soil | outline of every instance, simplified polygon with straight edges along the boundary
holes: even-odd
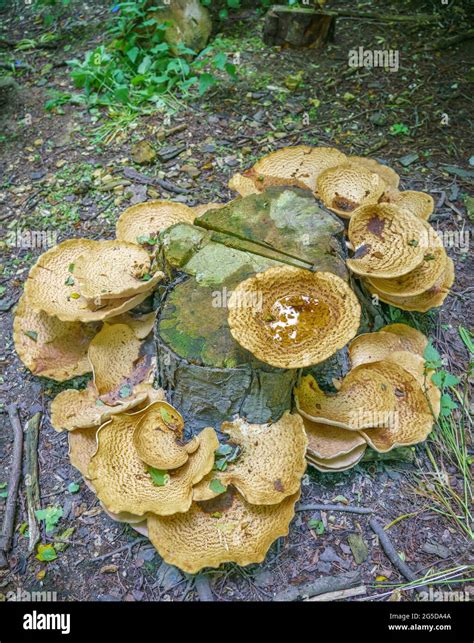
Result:
[[[401,175],[403,188],[428,191],[437,201],[432,223],[458,240],[471,228],[464,201],[472,176],[469,122],[474,40],[436,50],[442,40],[464,30],[463,4],[448,7],[429,2],[403,2],[403,13],[432,12],[434,4],[443,20],[425,25],[337,19],[335,42],[322,51],[267,48],[261,41],[262,18],[249,9],[216,26],[230,55],[240,54],[238,81],[224,80],[202,99],[191,98],[171,118],[171,127],[184,123],[186,128],[160,144],[158,137],[164,114],[153,114],[104,130],[104,124],[115,123],[105,115],[69,103],[50,113],[43,108],[52,90],[73,91],[67,61],[104,42],[103,25],[109,4],[97,1],[84,12],[78,2],[56,26],[67,33],[58,43],[26,50],[2,49],[6,60],[16,60],[15,78],[20,88],[9,93],[0,115],[0,223],[3,233],[0,281],[2,288],[0,324],[2,329],[1,378],[0,484],[8,481],[13,441],[5,406],[17,403],[23,422],[39,410],[43,411],[39,451],[41,506],[60,505],[64,513],[53,535],[42,532],[42,542],[54,541],[54,535],[73,526],[67,548],[51,563],[40,562],[29,550],[21,525],[26,519],[26,499],[22,485],[13,548],[9,555],[9,570],[0,571],[0,597],[10,591],[54,591],[61,600],[199,601],[192,578],[162,563],[154,549],[128,526],[111,521],[67,460],[67,435],[54,432],[49,421],[49,402],[58,391],[70,387],[33,377],[17,358],[11,337],[12,316],[28,271],[44,248],[28,247],[28,236],[12,244],[13,230],[58,232],[58,241],[74,236],[113,238],[115,218],[129,204],[148,198],[170,198],[188,203],[225,202],[236,196],[226,187],[228,178],[274,148],[301,143],[336,146],[346,153],[369,156],[389,163]],[[217,601],[271,600],[278,591],[322,577],[357,569],[370,597],[380,600],[409,600],[414,594],[382,586],[404,581],[386,557],[369,528],[367,517],[348,513],[297,512],[288,537],[273,545],[264,564],[241,568],[232,564],[206,573]],[[372,508],[385,526],[402,516],[387,532],[416,575],[469,563],[468,541],[455,522],[433,510],[433,502],[419,495],[419,471],[429,470],[424,446],[416,448],[416,463],[366,463],[340,475],[308,472],[304,480],[302,504],[340,501]],[[470,357],[458,334],[459,325],[470,327],[473,264],[467,246],[459,242],[446,249],[456,264],[456,283],[443,308],[425,317],[435,344],[451,370],[465,381]],[[1,39],[37,38],[46,29],[23,4],[21,12],[3,8]],[[399,51],[400,67],[396,73],[379,68],[350,69],[347,51],[360,47],[371,49],[390,48]],[[160,152],[171,146],[184,149],[172,159],[139,166],[131,160],[132,146],[143,139]],[[133,180],[110,189],[110,177],[121,180],[126,166],[148,176],[159,176],[190,192],[175,194]],[[361,535],[368,549],[366,561],[357,564],[347,538],[353,533]],[[380,14],[402,12],[402,4],[384,0],[376,4]],[[317,534],[311,519],[322,520],[325,533]],[[455,488],[461,479],[454,469],[449,480]],[[407,133],[396,134],[395,124],[407,125]],[[81,484],[78,492],[67,491],[71,481]]]

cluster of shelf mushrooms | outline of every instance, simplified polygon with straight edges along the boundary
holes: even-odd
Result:
[[[336,385],[337,393],[323,393],[313,375],[303,373],[294,392],[296,409],[272,423],[257,425],[239,417],[218,427],[207,427],[186,441],[182,415],[165,400],[164,390],[154,388],[156,356],[153,340],[155,312],[142,312],[140,306],[166,276],[157,267],[160,233],[176,223],[192,223],[196,217],[219,204],[190,207],[173,202],[151,201],[128,208],[118,219],[115,240],[74,239],[63,242],[41,255],[29,275],[14,319],[14,341],[18,355],[31,373],[61,382],[92,372],[87,388],[62,390],[51,403],[51,423],[57,431],[68,431],[70,459],[113,519],[128,523],[147,535],[165,561],[191,573],[229,561],[243,565],[262,561],[273,541],[288,532],[307,462],[322,472],[343,471],[359,463],[368,446],[381,452],[425,440],[439,412],[440,396],[422,357],[428,341],[418,330],[396,323],[377,332],[357,336],[361,317],[360,303],[345,279],[329,272],[315,272],[284,265],[270,268],[242,282],[233,292],[228,305],[228,324],[234,340],[260,360],[281,369],[303,369],[323,362],[348,345],[352,370]],[[434,207],[429,194],[398,190],[399,178],[393,170],[370,159],[347,157],[336,149],[300,146],[271,153],[247,172],[234,176],[229,184],[244,197],[275,185],[291,185],[308,189],[339,217],[350,218],[348,236],[354,252],[347,265],[382,300],[408,310],[425,310],[441,304],[454,279],[453,266],[427,221]]]

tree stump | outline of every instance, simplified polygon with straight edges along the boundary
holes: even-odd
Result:
[[[158,357],[158,382],[167,392],[168,400],[179,409],[185,419],[188,436],[209,425],[219,430],[221,423],[238,415],[256,423],[275,421],[287,410],[292,408],[292,391],[301,373],[301,369],[278,369],[259,361],[233,339],[227,321],[227,303],[233,289],[243,280],[274,265],[289,264],[304,268],[331,271],[347,279],[342,241],[343,225],[330,213],[319,206],[311,193],[297,188],[277,187],[233,202],[221,209],[210,211],[196,220],[194,225],[178,224],[166,230],[162,237],[163,260],[168,271],[178,270],[178,278],[163,297],[159,306],[155,333]],[[314,373],[321,386],[327,389],[348,370],[347,351],[342,350],[325,362],[305,371]]]
[[[263,41],[270,46],[278,46],[296,48],[309,48],[322,49],[330,41],[334,40],[335,24],[335,16],[325,14],[311,8],[293,8],[281,5],[275,5],[266,13],[263,31]]]

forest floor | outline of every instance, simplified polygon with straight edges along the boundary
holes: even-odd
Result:
[[[129,526],[111,521],[67,460],[67,435],[53,431],[49,421],[49,402],[63,386],[31,376],[16,356],[11,335],[12,317],[28,271],[42,250],[9,243],[13,229],[57,231],[59,241],[69,237],[113,238],[116,218],[128,205],[151,198],[170,198],[192,205],[235,198],[226,185],[230,177],[276,147],[301,144],[336,146],[345,153],[370,156],[389,163],[401,176],[403,188],[429,191],[437,204],[431,223],[440,230],[452,232],[453,245],[447,249],[456,266],[456,283],[441,310],[427,316],[429,331],[449,370],[461,378],[461,392],[467,384],[471,358],[458,332],[460,326],[472,326],[473,268],[467,240],[474,216],[472,202],[465,198],[474,174],[469,119],[472,109],[473,40],[443,50],[430,49],[439,39],[457,33],[432,25],[409,25],[345,19],[338,19],[335,42],[322,51],[266,48],[261,39],[262,20],[252,11],[240,13],[218,27],[229,56],[240,52],[237,81],[224,80],[201,99],[196,97],[183,103],[171,119],[170,128],[183,124],[186,129],[160,141],[164,115],[158,113],[134,119],[115,118],[68,103],[48,113],[44,107],[50,90],[73,91],[66,60],[79,57],[103,41],[102,27],[108,3],[98,2],[83,15],[78,9],[71,18],[75,30],[51,47],[38,46],[25,50],[2,49],[4,60],[17,60],[15,78],[19,86],[0,108],[0,222],[3,241],[0,278],[1,376],[0,486],[8,481],[13,442],[5,406],[16,402],[23,421],[42,410],[39,457],[42,506],[62,507],[62,517],[51,537],[43,532],[43,543],[70,529],[68,543],[53,562],[43,563],[30,553],[22,524],[26,521],[24,486],[20,495],[20,509],[8,571],[0,571],[0,598],[11,590],[56,591],[59,600],[199,600],[192,578],[165,564],[146,540],[140,540]],[[318,578],[358,570],[372,600],[409,600],[414,592],[396,589],[404,580],[386,557],[363,515],[312,511],[298,512],[287,536],[272,547],[264,564],[241,568],[231,564],[207,573],[216,600],[272,600],[276,593]],[[435,501],[432,471],[423,444],[416,449],[414,463],[365,463],[343,474],[306,474],[301,503],[345,502],[371,508],[381,523],[390,526],[387,533],[417,576],[470,564],[470,541],[458,521]],[[350,69],[347,52],[360,46],[369,49],[393,48],[400,52],[400,68],[396,73],[379,69]],[[37,37],[46,29],[23,7],[21,14],[3,10],[0,37],[14,41]],[[145,176],[159,176],[190,192],[176,194],[132,180],[113,184],[110,179],[123,179],[124,167],[132,167]],[[448,456],[438,462],[446,485],[461,495],[464,478]],[[131,158],[131,147],[143,139],[158,151],[154,163],[139,166]],[[356,562],[347,536],[359,534],[367,549],[365,560]],[[160,161],[160,153],[172,146],[183,150],[169,161]],[[395,12],[401,3],[377,2],[377,9]],[[469,589],[464,584],[441,585],[440,589]],[[311,519],[321,520],[323,533],[316,533]],[[68,491],[71,482],[80,483],[79,491]],[[461,409],[453,412],[460,422]]]

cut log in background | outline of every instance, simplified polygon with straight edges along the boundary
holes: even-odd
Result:
[[[293,8],[286,6],[276,5],[267,12],[263,30],[263,41],[270,46],[279,46],[297,48],[305,47],[319,49],[323,48],[327,42],[333,41],[335,30],[335,17],[311,8]]]

